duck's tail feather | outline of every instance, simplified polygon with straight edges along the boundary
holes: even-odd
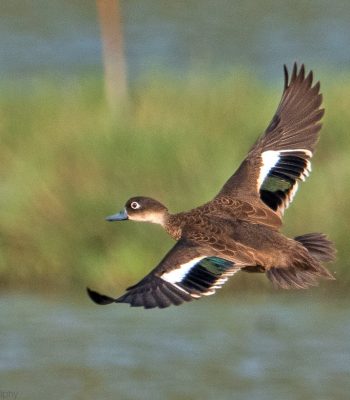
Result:
[[[308,250],[311,255],[319,261],[328,262],[335,260],[336,250],[333,242],[330,241],[325,234],[321,233],[310,233],[295,237],[294,240],[298,241]]]
[[[293,238],[302,245],[291,260],[290,266],[278,267],[269,268],[266,272],[267,276],[275,286],[286,289],[305,289],[311,286],[317,286],[319,278],[331,279],[335,279],[333,275],[324,267],[320,264],[322,262],[334,261],[336,251],[333,243],[327,239],[326,235],[319,233],[310,233]]]

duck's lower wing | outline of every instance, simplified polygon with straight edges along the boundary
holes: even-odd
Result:
[[[133,307],[156,308],[154,307],[163,308],[173,305],[178,305],[205,296],[214,294],[217,289],[221,288],[228,278],[240,270],[248,260],[247,256],[241,259],[234,261],[232,257],[228,260],[215,255],[203,246],[197,245],[187,240],[180,239],[164,258],[157,267],[138,283],[128,288],[125,294],[118,298],[109,297],[88,289],[88,293],[90,297],[95,303],[103,305],[113,303],[127,303]]]

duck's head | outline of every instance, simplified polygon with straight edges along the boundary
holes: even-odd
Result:
[[[169,214],[167,208],[162,204],[158,201],[151,198],[138,196],[131,198],[126,202],[124,210],[116,214],[106,217],[106,220],[111,222],[116,221],[130,220],[148,222],[164,225]]]

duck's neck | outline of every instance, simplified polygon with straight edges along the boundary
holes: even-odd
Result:
[[[170,236],[176,240],[180,239],[182,234],[182,230],[184,223],[183,218],[182,220],[181,216],[183,213],[178,213],[180,214],[167,214],[163,224],[162,225],[166,231]]]

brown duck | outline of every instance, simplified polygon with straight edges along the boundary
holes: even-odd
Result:
[[[335,252],[333,244],[322,233],[310,233],[290,239],[280,233],[283,214],[291,202],[297,190],[299,181],[305,180],[311,170],[311,160],[318,140],[324,109],[320,108],[322,101],[319,81],[314,86],[312,70],[306,77],[304,65],[299,69],[295,63],[289,80],[288,69],[284,67],[285,80],[283,94],[275,115],[264,133],[256,142],[236,172],[229,179],[215,198],[206,204],[186,212],[171,215],[165,206],[156,200],[145,197],[134,197],[128,200],[123,211],[107,218],[108,221],[133,220],[160,224],[177,242],[155,269],[134,286],[129,287],[124,295],[115,299],[88,289],[89,297],[98,304],[127,303],[134,307],[141,306],[145,308],[163,308],[213,294],[234,274],[240,271],[265,273],[275,286],[286,289],[301,288],[317,285],[319,278],[335,279],[320,263],[334,260]]]

